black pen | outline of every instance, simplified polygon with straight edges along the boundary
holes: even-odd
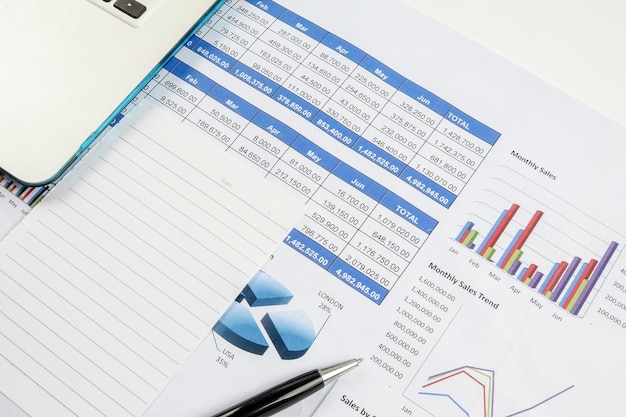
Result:
[[[269,389],[234,406],[212,417],[260,417],[270,415],[282,410],[314,393],[323,387],[327,383],[358,366],[362,359],[353,359],[333,366],[308,372]]]

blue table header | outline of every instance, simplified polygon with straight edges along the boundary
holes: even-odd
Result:
[[[276,18],[282,13],[284,12],[285,8],[272,1],[247,0],[248,3],[257,8]]]
[[[170,58],[163,67],[165,70],[170,71],[179,63],[181,62],[181,61],[174,57]]]
[[[252,123],[264,130],[288,145],[292,144],[298,134],[297,132],[283,123],[261,111],[253,118]]]
[[[322,41],[322,44],[328,47],[343,56],[356,63],[360,63],[366,55],[366,53],[355,46],[331,33],[328,33]]]
[[[491,145],[494,145],[500,136],[500,133],[492,129],[456,108],[452,107],[446,115],[445,118],[454,124],[460,127]]]
[[[339,162],[339,159],[324,150],[309,140],[300,135],[292,146],[293,150],[294,149],[304,156],[329,172],[333,170]]]
[[[379,61],[370,56],[366,56],[361,65],[362,67],[366,69],[378,78],[396,89],[400,87],[405,79],[404,77],[399,74],[383,64]]]
[[[217,84],[214,89],[210,92],[209,96],[217,101],[229,109],[250,121],[258,111],[257,108],[235,94]]]
[[[445,116],[450,109],[451,105],[439,97],[411,81],[407,80],[400,88],[400,91],[404,93],[419,103],[430,109],[441,116]]]
[[[380,201],[386,191],[386,189],[371,179],[355,169],[344,163],[339,163],[333,172],[334,175],[351,185],[351,186],[367,195],[376,201]]]
[[[171,71],[176,76],[190,85],[201,91],[206,94],[217,84],[212,80],[190,66],[183,62],[179,62]]]
[[[309,21],[294,13],[288,10],[284,10],[286,11],[280,15],[279,20],[283,22],[302,33],[314,39],[318,42],[322,40],[327,33],[327,31],[323,29]]]
[[[438,223],[438,221],[429,216],[425,213],[393,193],[389,192],[380,203],[399,216],[428,234],[430,234]]]

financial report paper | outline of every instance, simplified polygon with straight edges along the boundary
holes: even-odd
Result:
[[[252,166],[269,180],[281,184],[308,204],[307,214],[287,236],[279,250],[227,309],[200,348],[146,414],[151,417],[172,415],[177,410],[191,416],[217,411],[265,387],[306,370],[353,357],[364,357],[364,363],[319,397],[282,412],[286,416],[490,416],[617,415],[625,407],[618,391],[625,381],[621,356],[626,324],[626,274],[622,253],[625,241],[623,163],[626,147],[624,129],[472,42],[396,2],[285,2],[230,1],[186,46],[144,92],[145,99],[155,101]]]
[[[626,239],[623,159],[626,154],[626,130],[469,40],[396,1],[311,1],[228,1],[133,101],[158,105],[227,153],[247,163],[257,174],[282,187],[307,205],[305,214],[266,264],[226,303],[205,338],[146,412],[147,417],[210,415],[295,374],[358,356],[365,361],[328,390],[281,413],[285,416],[473,416],[620,416],[624,406],[620,391],[626,382],[621,350],[626,341],[626,268],[622,254]],[[132,115],[133,103],[123,113]]]

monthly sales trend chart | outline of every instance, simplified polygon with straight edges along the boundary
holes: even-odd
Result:
[[[463,366],[430,376],[422,386],[419,392],[420,398],[420,405],[435,416],[458,417],[494,417],[495,389],[495,371],[472,366]],[[508,413],[505,417],[511,417],[521,415],[536,409],[575,387],[572,385],[546,398],[512,414]]]
[[[502,211],[479,244],[481,233],[472,221],[467,221],[456,237],[456,241],[479,254],[510,275],[514,277],[564,309],[574,315],[578,315],[594,289],[600,284],[600,279],[607,268],[618,247],[617,242],[611,241],[600,257],[589,257],[585,259],[581,256],[575,255],[568,259],[555,259],[548,270],[541,270],[537,263],[532,262],[524,263],[522,259],[525,252],[524,245],[533,233],[543,217],[545,213],[537,209],[524,226],[514,231],[512,240],[500,247],[506,248],[498,254],[497,244],[504,240],[504,233],[507,228],[511,228],[513,219],[520,210],[520,205],[513,203],[509,208]]]
[[[493,417],[494,371],[475,367],[466,366],[429,377],[427,383],[423,385],[419,395],[435,398],[439,402],[438,409],[449,408],[445,415],[453,416],[455,415]],[[470,414],[471,410],[477,410]]]

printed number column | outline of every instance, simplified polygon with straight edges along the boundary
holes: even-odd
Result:
[[[298,64],[291,66],[291,72],[274,95],[275,100],[309,121],[317,114],[327,100],[330,93],[336,89],[330,81],[320,74],[311,71],[312,62],[316,59],[311,54],[316,48],[327,32],[312,23],[289,11],[285,10],[264,35],[263,39],[275,52],[277,62],[296,62]]]
[[[338,163],[338,159],[315,144],[303,136],[298,136],[294,142],[277,163],[272,171],[273,176],[285,184],[297,191],[309,200],[328,177],[333,168]]]
[[[189,66],[184,64],[180,67],[181,61],[176,57],[169,60],[165,65],[142,90],[139,94],[134,97],[131,104],[135,105],[148,95],[157,100],[166,107],[176,113],[181,120],[188,117],[193,108],[214,84],[208,78]],[[219,16],[229,9],[229,5],[235,0],[229,0],[197,31],[193,39],[200,38],[207,34],[215,23],[219,20]],[[126,107],[122,114],[126,114],[131,107]],[[193,44],[195,40],[190,40],[186,46]],[[175,68],[176,72],[172,73]]]
[[[165,74],[159,77],[159,82],[148,94],[165,107],[170,110],[182,121],[187,117],[200,100],[214,84],[212,81],[200,84],[192,74],[200,74],[187,65],[181,62],[176,58],[172,58],[158,74]],[[202,79],[207,79],[203,75]]]
[[[275,169],[281,158],[286,153],[297,137],[297,132],[276,119],[261,111],[259,111],[252,119],[250,124],[245,128],[242,134],[237,140],[233,147],[237,152],[251,162],[266,176]]]
[[[456,108],[452,107],[445,114],[444,118],[438,125],[434,134],[429,138],[428,143],[420,152],[420,156],[432,164],[430,178],[452,193],[457,196],[485,158],[499,137],[498,133]]]
[[[337,158],[303,136],[299,136],[277,165],[273,173],[276,178],[294,188],[298,188],[303,195],[309,194],[301,188],[301,184],[310,184],[306,187],[315,187],[315,200],[309,200],[307,214],[304,218],[292,231],[287,237],[284,242],[321,267],[327,270],[354,231],[354,227],[348,226],[343,220],[339,220],[331,210],[330,203],[319,203],[318,193],[322,190],[321,185],[333,180],[331,173],[340,162]],[[299,183],[294,186],[293,181]]]
[[[276,81],[272,81],[274,73],[270,74],[264,63],[257,54],[259,48],[254,46],[258,38],[274,20],[273,16],[246,2],[240,1],[224,14],[209,33],[198,43],[190,48],[215,64],[264,94],[271,95],[277,87]]]
[[[412,141],[410,143],[411,149],[415,152],[402,174],[402,178],[414,188],[443,205],[450,206],[456,195],[447,190],[429,176],[432,170],[432,163],[429,159],[419,155],[428,140],[433,134],[437,125],[442,121],[445,114],[451,108],[448,103],[411,81],[405,81],[392,100],[394,119],[395,123],[402,129],[401,134],[410,133]],[[447,176],[441,179],[447,181]]]
[[[256,78],[271,88],[271,91],[259,88],[255,83],[250,84],[267,94],[273,94],[286,79],[297,65],[298,61],[278,50],[264,41],[263,36],[275,19],[276,18],[268,13],[278,14],[280,9],[276,4],[271,7],[266,5],[267,11],[262,11],[249,4],[240,3],[235,9],[247,18],[248,31],[257,38],[250,46],[240,59],[240,63],[254,72]]]
[[[238,0],[227,0],[222,6],[215,11],[215,12],[209,19],[194,35],[199,38],[204,38],[208,32],[210,32],[212,29],[228,11],[230,11],[232,7]]]
[[[358,100],[356,105],[361,105],[365,110],[361,111],[363,118],[369,120],[369,126],[360,139],[353,147],[357,152],[379,166],[396,176],[402,172],[411,153],[410,148],[402,149],[400,143],[412,141],[412,132],[397,119],[395,111],[390,108],[389,101],[405,79],[400,75],[372,57],[368,56],[363,59],[358,68],[351,76],[351,88],[357,90],[352,92]]]
[[[365,130],[372,116],[368,110],[363,110],[357,98],[352,94],[341,87],[348,82],[350,76],[356,69],[365,56],[364,52],[342,39],[328,32],[323,39],[321,44],[315,49],[307,63],[307,68],[313,76],[317,78],[321,77],[328,87],[325,91],[329,92],[330,99],[323,105],[322,110],[312,121],[322,130],[341,143],[349,147],[353,147],[359,137]]]
[[[406,201],[389,191],[385,191],[381,187],[377,192],[383,192],[379,202],[368,217],[359,228],[332,268],[334,274],[379,305],[399,279],[437,224],[437,221]]]
[[[255,38],[254,34],[250,33],[250,26],[246,23],[245,18],[241,16],[241,13],[231,8],[222,7],[192,38],[186,45],[187,49],[202,57],[216,66],[221,69],[227,71],[231,70],[250,45],[254,42]],[[229,1],[226,4],[234,5],[235,1]],[[200,68],[204,67],[199,63],[193,61]],[[182,50],[177,56],[185,55]],[[192,62],[190,56],[188,62]]]
[[[372,242],[368,235],[360,230],[366,223],[369,216],[373,213],[379,202],[386,193],[386,189],[363,174],[344,164],[340,164],[334,171],[336,181],[327,187],[329,196],[321,203],[351,227],[349,237],[340,254],[331,267],[330,272],[343,282],[377,303],[382,301],[394,279],[377,262],[378,245]]]

